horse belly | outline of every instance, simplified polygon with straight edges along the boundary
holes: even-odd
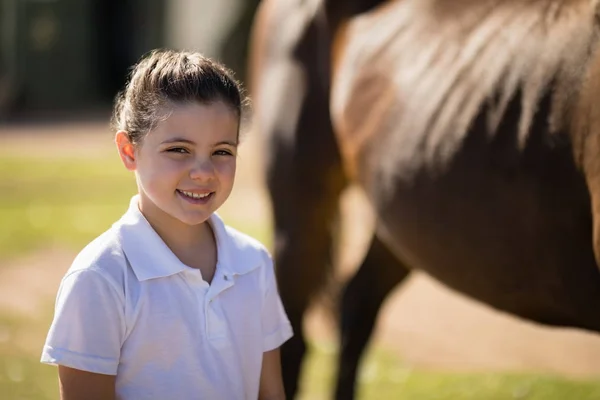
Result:
[[[600,301],[600,282],[592,247],[590,207],[581,178],[573,171],[554,171],[557,179],[551,179],[553,165],[543,166],[551,172],[536,174],[537,169],[509,170],[490,166],[488,159],[473,154],[457,154],[454,164],[441,174],[431,174],[425,162],[419,166],[409,165],[411,179],[399,177],[392,186],[373,185],[377,175],[377,167],[371,167],[372,179],[368,182],[362,181],[370,199],[376,208],[382,237],[409,266],[426,272],[449,287],[504,311],[543,323],[572,326],[598,330],[600,326],[600,315],[595,308]],[[368,160],[375,165],[374,157]]]

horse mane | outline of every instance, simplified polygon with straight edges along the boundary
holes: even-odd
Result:
[[[393,80],[394,85],[402,94],[403,101],[393,105],[390,115],[394,115],[395,131],[411,132],[421,150],[447,161],[456,150],[475,119],[485,107],[489,136],[494,135],[510,102],[521,97],[521,110],[518,131],[518,147],[524,148],[541,98],[550,96],[550,111],[547,122],[549,133],[564,131],[570,121],[574,102],[597,40],[596,5],[590,0],[400,0],[388,3],[386,12],[373,13],[356,22],[374,36],[380,36],[376,44],[362,46],[362,60],[379,60],[371,66],[375,71],[364,75],[383,74],[390,76],[389,68],[396,70]]]

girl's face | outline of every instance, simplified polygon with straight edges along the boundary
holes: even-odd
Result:
[[[177,104],[165,111],[166,118],[161,119],[152,131],[136,146],[131,145],[122,131],[117,134],[117,142],[122,159],[127,168],[135,172],[140,195],[140,209],[151,222],[158,222],[167,217],[171,217],[188,225],[196,225],[205,222],[228,198],[233,188],[236,166],[239,120],[237,115],[221,101],[206,105],[195,103]]]

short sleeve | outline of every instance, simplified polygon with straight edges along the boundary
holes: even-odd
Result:
[[[273,350],[279,347],[293,336],[293,330],[286,314],[280,298],[271,257],[267,254],[265,258],[267,259],[265,267],[265,293],[262,311],[263,345],[263,352]]]
[[[98,271],[87,269],[73,272],[66,276],[61,283],[56,300],[55,313],[42,353],[41,362],[53,365],[60,365],[100,374],[116,375],[119,362],[121,346],[125,336],[126,329],[124,307],[124,295],[118,291],[115,285]]]

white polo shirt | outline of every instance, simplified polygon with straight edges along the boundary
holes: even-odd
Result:
[[[259,242],[225,225],[215,213],[209,220],[217,241],[218,262],[215,275],[210,285],[202,279],[200,271],[186,266],[175,256],[149,224],[138,209],[138,196],[134,196],[126,214],[108,230],[83,249],[61,282],[56,301],[55,313],[41,357],[43,363],[58,364],[96,373],[116,375],[117,399],[182,399],[234,400],[241,399],[257,400],[263,352],[277,348],[292,336],[292,329],[279,298],[271,257]]]

